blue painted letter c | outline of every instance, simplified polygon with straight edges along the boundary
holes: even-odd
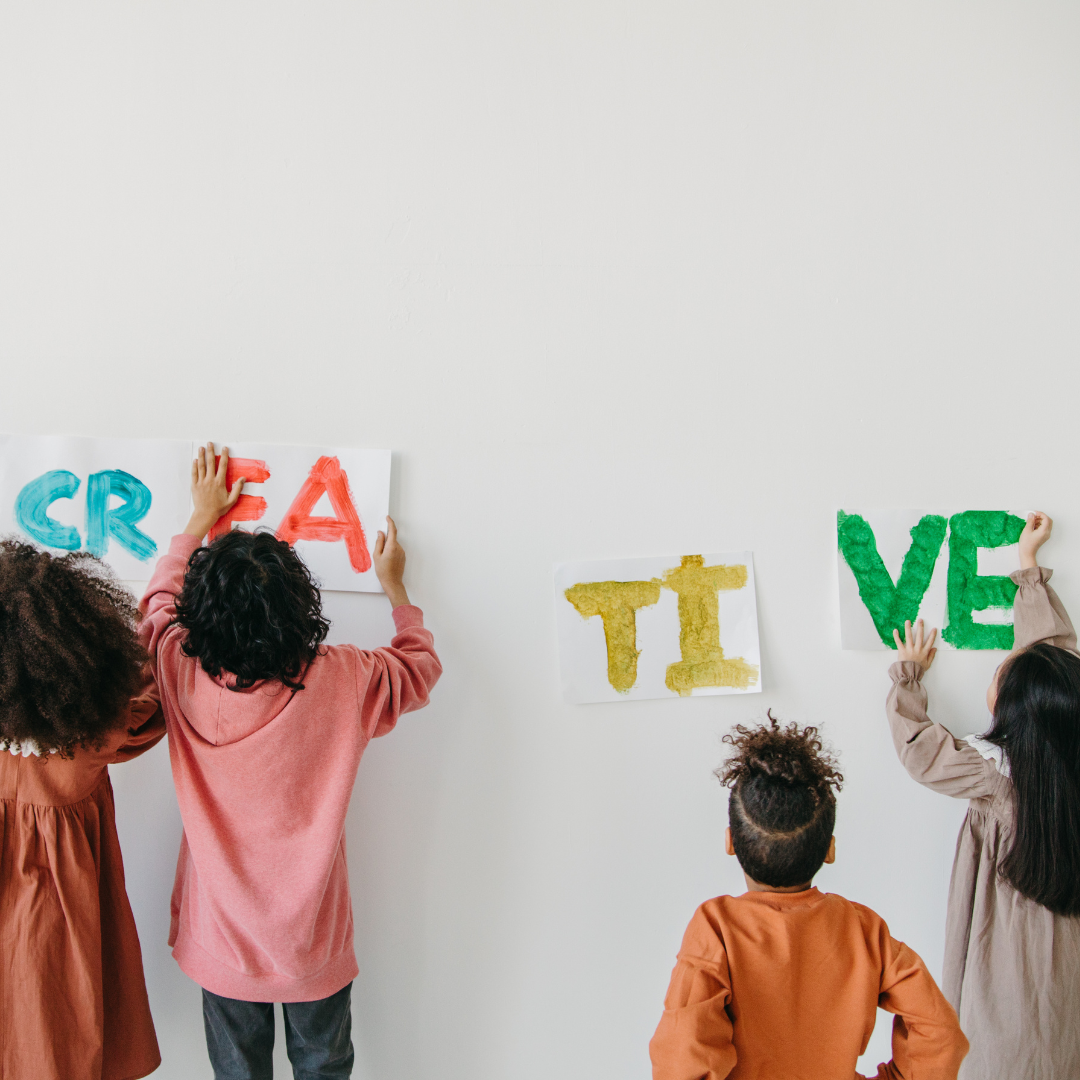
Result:
[[[35,540],[46,546],[72,551],[78,550],[82,544],[79,534],[74,526],[64,525],[49,516],[47,512],[50,505],[59,498],[72,498],[79,489],[80,479],[68,470],[52,470],[36,478],[24,486],[17,497],[14,510],[16,521],[19,527]]]

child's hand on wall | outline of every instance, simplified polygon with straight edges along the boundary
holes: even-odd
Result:
[[[923,619],[918,619],[913,629],[911,621],[905,621],[905,636],[902,642],[897,628],[893,630],[899,661],[911,661],[919,664],[923,672],[929,669],[936,655],[937,649],[934,644],[938,629],[932,629],[928,637],[925,633]]]
[[[231,491],[227,488],[226,479],[229,457],[228,447],[222,449],[218,466],[214,467],[215,451],[213,442],[208,442],[205,447],[200,447],[192,464],[191,489],[194,510],[184,532],[202,539],[222,515],[234,506],[241,495],[245,480],[242,476],[234,483]]]
[[[404,550],[397,541],[396,523],[387,515],[387,532],[379,531],[373,554],[374,569],[382,587],[394,607],[411,603],[402,582],[406,558]]]
[[[1022,569],[1032,568],[1038,565],[1037,554],[1040,547],[1050,538],[1053,523],[1049,516],[1042,512],[1035,512],[1027,515],[1027,522],[1019,539],[1020,565]]]

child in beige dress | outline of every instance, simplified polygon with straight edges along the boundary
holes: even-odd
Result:
[[[1080,1077],[1080,657],[1073,625],[1049,582],[1052,571],[1037,566],[1037,551],[1050,536],[1052,522],[1044,513],[1031,514],[1019,542],[1021,569],[1011,576],[1018,587],[1014,605],[1015,649],[996,672],[986,698],[994,721],[985,736],[958,739],[926,714],[927,694],[920,681],[934,659],[936,629],[926,636],[921,622],[905,625],[905,641],[896,634],[899,662],[892,664],[887,710],[897,753],[911,777],[940,793],[969,800],[969,808],[959,836],[949,895],[942,989],[956,1011],[972,1047],[960,1070],[960,1080],[1063,1080]]]

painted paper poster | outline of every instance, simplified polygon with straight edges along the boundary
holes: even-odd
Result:
[[[389,507],[391,451],[244,443],[230,445],[229,486],[240,476],[246,477],[244,491],[235,507],[212,529],[211,538],[230,528],[269,528],[294,546],[325,590],[339,591],[382,592],[372,565],[371,553],[379,530],[384,530]]]
[[[58,436],[0,436],[0,533],[19,535],[53,551],[88,551],[106,561],[123,580],[149,580],[156,558],[166,550],[172,537],[183,530],[191,513],[190,469],[198,443],[178,440],[105,439]],[[326,590],[381,592],[372,567],[371,550],[388,511],[391,451],[254,444],[236,447],[229,468],[230,483],[243,474],[249,480],[236,507],[213,528],[211,538],[229,528],[267,527],[294,545]]]
[[[555,567],[557,618],[564,697],[568,702],[582,703],[760,692],[760,659],[752,553],[735,553],[563,563]]]
[[[123,579],[148,580],[157,556],[167,550],[170,538],[184,528],[190,513],[190,442],[177,440],[145,440],[50,436],[42,437],[0,436],[0,534],[15,534],[58,552],[86,550],[103,559]]]
[[[1027,516],[1006,511],[972,510],[952,513],[922,510],[841,511],[837,513],[838,573],[842,647],[846,649],[894,650],[893,627],[903,633],[904,622],[922,617],[928,626],[940,628],[939,641],[942,647],[969,650],[1011,649],[1013,644],[1012,607],[1016,587],[1008,575],[1019,567],[1017,543]]]

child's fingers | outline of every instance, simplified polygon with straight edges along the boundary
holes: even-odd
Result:
[[[198,481],[198,458],[193,458],[191,465],[191,479],[193,485]]]
[[[208,476],[212,477],[215,472],[215,460],[216,452],[215,447],[212,441],[208,441],[205,448],[205,469]]]
[[[379,530],[374,548],[374,556],[381,556],[384,549],[386,537],[383,531]]]
[[[904,643],[901,641],[899,631],[896,627],[893,630],[893,635],[894,641],[898,651],[903,647]]]
[[[1052,527],[1053,522],[1045,512],[1037,511],[1028,515],[1028,526],[1033,533],[1039,535],[1048,535]]]
[[[388,514],[386,518],[387,524],[387,542],[392,545],[396,544],[397,538],[397,532],[396,525],[392,517],[391,518]]]
[[[229,493],[229,496],[227,509],[235,505],[240,497],[245,483],[245,477],[240,477],[234,483]]]
[[[229,457],[229,452],[228,447],[223,447],[221,451],[216,476],[217,480],[222,483],[226,482]]]
[[[931,648],[928,653],[926,663],[927,667],[932,663],[936,655],[937,648]]]
[[[937,628],[933,628],[926,642],[927,647],[930,649],[931,654],[937,651],[934,647],[934,643],[937,635]]]
[[[912,624],[910,620],[905,620],[905,646],[912,647]]]

